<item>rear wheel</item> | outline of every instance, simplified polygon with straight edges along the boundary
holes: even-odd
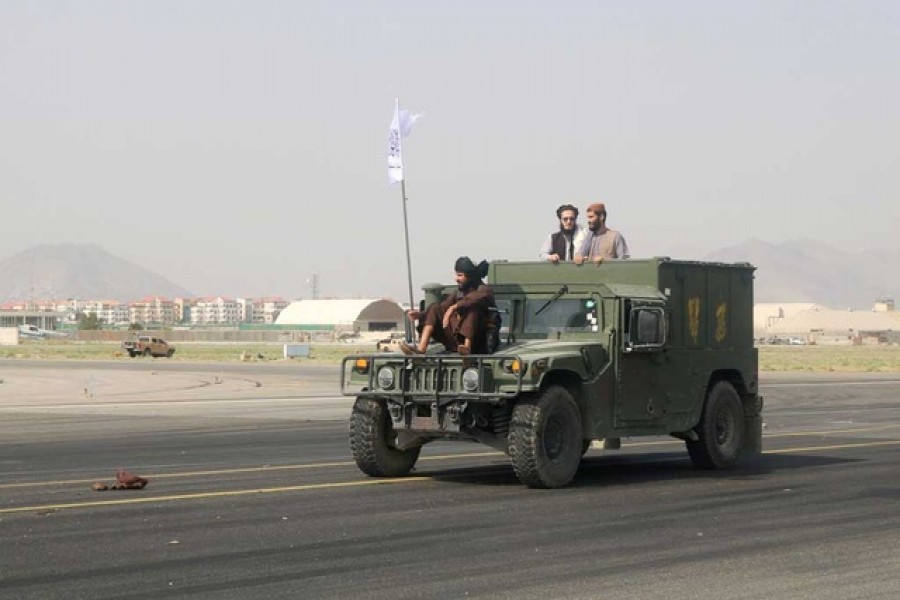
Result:
[[[395,447],[396,436],[385,402],[361,397],[356,399],[349,424],[349,440],[352,455],[359,469],[368,475],[376,477],[393,477],[405,475],[410,471],[417,461],[421,447],[400,450]]]
[[[581,461],[583,444],[580,412],[569,391],[560,386],[550,386],[538,395],[526,398],[517,403],[513,410],[508,441],[509,453],[514,470],[520,481],[529,487],[540,488],[557,488],[567,485],[573,479]]]
[[[714,384],[707,397],[700,422],[695,429],[699,441],[687,441],[686,445],[691,459],[696,467],[704,469],[720,469],[732,466],[737,460],[743,446],[745,429],[743,410],[740,398],[732,385],[724,380]]]

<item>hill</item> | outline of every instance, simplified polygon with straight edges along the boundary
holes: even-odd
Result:
[[[190,292],[163,277],[128,261],[119,258],[92,244],[56,244],[52,245],[40,245],[0,261],[0,302],[36,299],[64,299],[68,298],[118,300],[125,301],[138,299],[150,295],[158,295],[167,297],[190,296]]]
[[[748,240],[737,245],[719,249],[707,255],[704,259],[728,262],[747,261],[757,266],[755,296],[756,302],[812,302],[835,308],[870,309],[875,301],[886,296],[896,298],[900,290],[900,271],[896,267],[900,258],[900,252],[886,250],[846,251],[815,240],[797,240],[780,243],[772,243],[755,240]]]

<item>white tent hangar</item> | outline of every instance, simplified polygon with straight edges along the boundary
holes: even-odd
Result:
[[[398,303],[384,299],[326,299],[324,300],[306,300],[293,302],[280,313],[276,321],[276,325],[292,325],[307,329],[329,330],[338,329],[352,329],[356,331],[385,331],[403,328],[405,313]]]

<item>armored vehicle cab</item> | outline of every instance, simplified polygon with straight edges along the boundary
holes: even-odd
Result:
[[[606,447],[617,447],[621,437],[670,435],[685,441],[690,458],[698,468],[720,469],[761,451],[761,399],[758,394],[757,353],[752,343],[753,265],[706,263],[655,258],[638,260],[613,260],[586,265],[494,261],[488,274],[501,322],[501,342],[494,354],[462,356],[430,349],[426,355],[380,354],[344,358],[341,371],[342,393],[357,396],[349,424],[351,450],[359,469],[372,476],[399,476],[410,472],[423,445],[435,439],[474,440],[508,453],[517,477],[530,487],[559,487],[570,483],[591,440],[605,440]],[[425,289],[430,302],[455,288]]]

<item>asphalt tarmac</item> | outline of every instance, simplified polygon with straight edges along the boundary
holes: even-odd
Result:
[[[693,469],[682,443],[668,438],[623,440],[622,451],[589,450],[573,485],[562,490],[530,490],[518,484],[506,457],[480,444],[428,444],[410,477],[383,480],[365,477],[354,467],[347,445],[346,420],[353,400],[337,393],[337,367],[279,363],[191,364],[156,359],[145,361],[0,361],[0,598],[614,598],[898,598],[900,589],[900,374],[763,374],[761,388],[766,400],[763,459],[756,465],[714,474]],[[150,479],[144,490],[92,491],[93,481],[111,481],[120,466]]]

